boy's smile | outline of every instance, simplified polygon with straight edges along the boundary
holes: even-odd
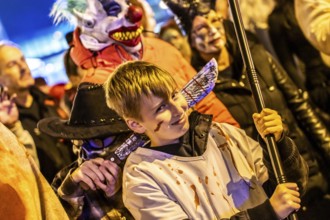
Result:
[[[142,97],[141,111],[142,121],[137,122],[140,126],[140,133],[144,133],[150,138],[151,142],[151,146],[161,146],[176,143],[178,143],[180,137],[188,131],[189,127],[187,111],[188,107],[186,101],[180,92],[175,92],[168,100],[152,95]]]

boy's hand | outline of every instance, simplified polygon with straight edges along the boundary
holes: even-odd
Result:
[[[113,196],[121,187],[121,179],[122,173],[120,167],[116,164],[110,161],[106,160],[102,158],[97,158],[86,161],[71,174],[73,181],[80,184],[84,190],[95,190],[99,189],[103,190],[106,196],[109,197]]]
[[[268,108],[264,108],[260,113],[254,113],[253,115],[253,119],[256,127],[259,133],[264,140],[267,134],[274,134],[275,140],[276,142],[280,139],[283,132],[283,126],[281,118],[276,111]]]
[[[0,86],[0,122],[4,124],[5,126],[9,127],[15,124],[16,121],[18,121],[19,115],[17,107],[14,101],[16,94],[9,96],[7,92],[7,89],[1,85]]]
[[[273,194],[270,199],[271,206],[272,206],[279,219],[283,219],[285,218],[294,211],[296,211],[300,209],[300,203],[301,201],[299,197],[300,195],[298,189],[299,191],[299,189],[296,183],[282,183],[284,184],[279,184],[276,188],[274,193]]]

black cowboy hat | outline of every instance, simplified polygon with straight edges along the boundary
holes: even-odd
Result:
[[[62,120],[57,117],[46,118],[39,121],[37,125],[40,131],[53,137],[67,139],[85,139],[98,138],[130,132],[130,131],[123,119],[114,111],[110,109],[106,104],[105,95],[102,85],[85,82],[79,85],[73,104],[69,120]]]

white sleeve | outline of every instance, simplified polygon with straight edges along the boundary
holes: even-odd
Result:
[[[138,170],[137,166],[131,166],[124,170],[123,179],[123,201],[125,206],[131,213],[136,220],[143,219],[143,220],[166,219],[176,220],[188,219],[186,213],[182,210],[181,206],[176,203],[168,198],[158,185],[152,178],[152,177],[146,174],[142,171]]]
[[[221,124],[223,129],[225,129],[227,133],[234,141],[238,147],[239,150],[244,156],[249,165],[254,171],[258,179],[262,184],[268,180],[269,179],[268,170],[263,160],[264,156],[263,155],[263,149],[258,142],[248,136],[243,129],[238,128],[231,126],[227,124]]]
[[[324,53],[330,56],[330,0],[295,0],[295,12],[298,23],[304,34],[314,47],[316,47],[319,51]]]

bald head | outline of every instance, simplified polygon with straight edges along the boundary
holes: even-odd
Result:
[[[10,82],[14,82],[18,88],[23,89],[30,87],[34,84],[34,80],[31,74],[31,72],[27,64],[24,56],[22,52],[17,45],[9,41],[0,41],[0,77],[6,77],[11,79]],[[14,85],[9,84],[4,86],[11,87]],[[10,81],[5,81],[8,82]]]

